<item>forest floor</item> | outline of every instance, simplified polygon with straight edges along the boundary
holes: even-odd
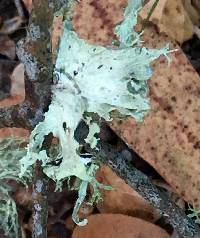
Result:
[[[159,234],[152,237],[169,237],[160,233],[155,227],[149,228],[147,223],[154,223],[156,226],[165,230],[170,237],[176,238],[180,237],[173,228],[160,213],[147,202],[135,191],[130,187],[107,167],[104,165],[98,173],[98,178],[101,182],[110,184],[117,187],[116,191],[103,191],[103,201],[92,207],[85,203],[82,207],[79,213],[80,218],[84,218],[93,215],[95,216],[90,220],[93,225],[92,230],[98,229],[98,226],[104,226],[99,220],[97,214],[101,214],[103,219],[109,219],[110,224],[123,221],[120,226],[123,224],[122,230],[126,233],[127,229],[134,224],[145,229],[152,229],[153,234]],[[25,1],[22,3],[23,17],[20,12],[16,7],[14,0],[1,0],[0,5],[0,101],[10,98],[10,92],[13,81],[16,77],[24,77],[23,70],[16,74],[15,70],[20,63],[16,54],[16,45],[19,40],[26,36],[26,30],[28,26],[29,12],[31,5],[31,1]],[[176,184],[167,179],[162,169],[160,170],[146,158],[147,154],[140,149],[137,145],[129,146],[131,143],[115,125],[111,129],[108,124],[102,123],[100,135],[101,143],[115,155],[120,156],[132,162],[137,169],[143,172],[152,182],[169,196],[171,200],[175,203],[184,211],[186,215],[191,214],[190,207],[187,201],[189,196],[181,195],[182,188],[175,189]],[[52,181],[48,199],[49,212],[48,227],[48,238],[71,238],[75,228],[71,215],[77,197],[77,191],[71,191],[66,188],[61,192],[54,192],[55,185]],[[23,238],[30,238],[32,226],[32,192],[31,188],[27,189],[13,181],[9,181],[12,191],[12,196],[16,202],[18,211],[20,224],[23,231]],[[200,38],[194,34],[191,38],[178,44],[187,57],[192,67],[194,68],[196,77],[200,76]],[[12,130],[7,128],[0,130],[0,136],[5,137],[13,133],[27,138],[28,132],[25,130]],[[103,43],[106,41],[104,36],[107,32],[102,30],[102,38],[91,39],[89,36],[89,41],[99,41]],[[83,26],[79,24],[79,20],[75,15],[74,23],[77,30]],[[102,6],[96,6],[96,11],[101,8],[101,12],[109,11],[102,3]],[[115,220],[117,216],[103,217],[106,213],[113,214],[118,214],[118,220]],[[129,216],[139,218],[139,221],[128,221]],[[0,232],[0,238],[5,238],[4,234]],[[85,36],[82,28],[79,33]],[[100,12],[96,17],[101,18]],[[198,221],[200,224],[200,217],[197,216]],[[165,144],[170,147],[170,142]],[[91,34],[90,30],[85,29],[89,31],[88,36]],[[112,21],[107,18],[107,22]],[[145,235],[140,237],[150,237]],[[107,230],[111,229],[108,225]],[[85,1],[89,3],[94,1]],[[180,131],[173,129],[178,133]],[[109,1],[111,5],[113,1]],[[82,237],[77,235],[76,237]],[[124,215],[124,217],[119,216]]]

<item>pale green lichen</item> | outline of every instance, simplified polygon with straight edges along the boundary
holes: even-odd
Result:
[[[18,217],[17,212],[16,205],[14,201],[11,196],[11,187],[7,183],[8,180],[14,180],[25,185],[29,182],[31,176],[30,172],[29,174],[25,173],[23,178],[19,178],[20,166],[19,160],[26,154],[26,150],[23,145],[24,141],[19,139],[13,138],[0,139],[0,143],[0,228],[4,230],[5,234],[10,236],[8,237],[13,237],[17,238],[19,229],[18,222]]]
[[[193,208],[189,203],[188,205],[188,210],[189,214],[187,216],[190,218],[194,219],[194,221],[196,224],[200,224],[200,211],[195,209],[196,208]]]
[[[82,180],[80,184],[78,194],[78,198],[75,205],[72,216],[72,218],[75,222],[77,224],[81,226],[83,226],[87,224],[87,219],[80,221],[78,215],[77,215],[80,208],[84,201],[87,194],[87,190],[89,183],[90,182],[86,181]],[[98,202],[101,198],[101,195],[99,191],[99,188],[102,188],[108,190],[113,189],[111,188],[113,187],[100,184],[95,178],[96,171],[98,170],[98,166],[94,164],[92,164],[88,169],[88,174],[92,177],[92,181],[91,179],[90,183],[93,187],[93,194],[90,202],[88,202],[89,205],[93,205],[94,202]]]
[[[139,34],[133,30],[137,23],[137,14],[140,9],[141,9],[143,2],[143,0],[129,0],[128,3],[128,5],[125,10],[124,15],[124,21],[119,25],[115,28],[115,34],[118,36],[119,40],[124,46],[129,47],[133,46],[134,44],[139,42],[140,40],[140,34]]]
[[[4,231],[5,235],[9,235],[10,238],[13,237],[17,238],[18,236],[18,232],[19,230],[17,210],[15,202],[11,197],[9,194],[9,187],[4,186],[4,188],[1,184],[0,189],[0,228]]]
[[[98,124],[96,122],[92,122],[92,118],[88,117],[86,120],[87,125],[89,125],[89,132],[86,139],[85,138],[85,142],[89,144],[92,149],[94,149],[97,145],[99,139],[98,139],[94,136],[100,132],[100,128]]]
[[[76,223],[80,225],[86,224],[86,221],[78,221],[77,213],[85,197],[88,184],[92,184],[94,191],[92,202],[99,199],[99,187],[102,187],[95,179],[94,171],[96,171],[96,167],[93,163],[89,166],[87,161],[78,153],[80,145],[74,138],[74,133],[80,121],[85,120],[89,126],[89,134],[85,141],[94,148],[97,142],[94,136],[99,131],[99,127],[88,118],[83,115],[87,112],[98,114],[99,117],[107,120],[111,120],[111,112],[118,111],[121,115],[134,117],[137,121],[141,121],[150,107],[148,93],[147,80],[152,76],[152,71],[150,67],[150,63],[161,55],[165,55],[169,52],[168,47],[160,49],[148,49],[137,44],[134,48],[130,47],[136,42],[138,42],[139,36],[133,29],[137,21],[137,12],[141,5],[142,1],[134,1],[130,0],[127,8],[125,12],[125,19],[116,29],[116,33],[119,37],[121,43],[120,48],[116,48],[112,49],[96,45],[91,45],[79,38],[77,34],[69,28],[69,22],[65,20],[64,27],[64,31],[61,40],[56,66],[55,73],[58,77],[58,83],[52,87],[52,100],[47,113],[46,111],[44,121],[39,123],[32,132],[27,150],[27,154],[21,159],[21,177],[28,171],[34,163],[38,160],[42,161],[42,166],[47,176],[59,182],[72,176],[76,176],[80,179],[79,196],[73,214],[73,218]],[[46,151],[41,149],[46,135],[51,134],[59,140],[56,154],[47,155]],[[61,163],[56,166],[49,165],[49,162],[60,159]]]

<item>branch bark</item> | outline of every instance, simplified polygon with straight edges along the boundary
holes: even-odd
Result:
[[[20,17],[24,18],[24,13],[22,5],[20,0],[14,0],[15,5],[17,9],[19,16],[22,16]]]
[[[33,216],[32,214],[33,219],[32,238],[46,238],[47,236],[47,230],[48,210],[48,199],[47,201],[48,195],[48,179],[43,172],[41,164],[41,161],[37,161],[35,166],[35,170],[33,186],[33,195],[32,193],[33,201]],[[46,150],[48,154],[48,152],[52,142],[53,136],[54,135],[51,134],[47,135],[43,143],[41,150]]]
[[[150,180],[147,176],[133,166],[131,162],[126,160],[126,159],[115,152],[112,148],[105,145],[101,143],[99,152],[98,153],[99,161],[107,165],[119,176],[136,191],[144,198],[152,204],[156,208],[161,212],[164,217],[180,235],[180,237],[187,238],[200,238],[200,229],[198,225],[186,215],[184,211],[171,201],[167,193],[160,191]]]
[[[52,72],[54,67],[51,49],[51,33],[54,15],[54,13],[60,9],[63,5],[67,3],[67,0],[33,0],[33,9],[31,14],[27,31],[27,37],[19,41],[17,45],[17,53],[18,57],[25,67],[26,75],[25,85],[26,97],[24,102],[18,105],[13,106],[0,109],[0,128],[7,127],[22,127],[28,129],[33,129],[37,123],[43,120],[44,113],[47,109],[51,99],[51,85],[53,76]]]
[[[32,195],[33,201],[33,212],[32,216],[33,220],[32,234],[32,238],[46,238],[47,236],[47,229],[48,209],[48,202],[47,198],[48,188],[48,181],[45,177],[42,170],[41,163],[42,162],[37,161],[35,166],[35,170],[33,186],[33,191]]]
[[[51,98],[51,85],[53,77],[53,59],[51,47],[51,34],[54,16],[54,13],[61,8],[63,1],[52,0],[54,1],[46,0],[33,0],[33,9],[30,20],[28,32],[26,39],[19,42],[18,45],[18,58],[24,63],[27,76],[28,76],[26,83],[26,99],[24,103],[17,108],[18,112],[16,115],[16,108],[10,111],[11,118],[15,116],[15,123],[17,118],[19,122],[23,120],[24,125],[32,128],[42,120],[44,112],[47,111]],[[42,170],[41,162],[37,160],[35,167],[34,181],[33,186],[33,219],[32,238],[47,238],[48,199],[47,201],[48,191],[48,181]],[[52,135],[48,135],[43,144],[42,149],[48,150],[51,145]]]
[[[30,16],[29,24],[26,38],[19,41],[17,45],[17,54],[20,61],[24,64],[26,73],[25,88],[26,96],[24,102],[18,105],[0,109],[0,128],[7,127],[20,127],[32,130],[38,123],[44,119],[44,114],[47,110],[51,100],[51,87],[53,76],[53,70],[54,68],[52,51],[51,46],[51,34],[54,16],[54,13],[59,10],[62,6],[68,2],[67,0],[33,0],[32,12]],[[36,162],[33,186],[33,221],[32,238],[47,238],[47,222],[48,210],[47,193],[48,181],[42,170],[41,163],[38,161]],[[52,138],[49,135],[42,148],[47,150],[51,143]],[[19,1],[14,1],[20,12]]]

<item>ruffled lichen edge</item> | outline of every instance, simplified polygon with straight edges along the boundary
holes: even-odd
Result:
[[[52,87],[52,101],[48,111],[45,115],[45,120],[37,125],[31,134],[29,144],[25,150],[26,154],[21,160],[21,170],[18,177],[22,179],[30,172],[36,160],[42,161],[43,168],[45,173],[59,184],[65,179],[76,175],[80,180],[78,199],[76,203],[72,217],[75,222],[80,225],[84,225],[88,222],[86,220],[80,221],[77,214],[80,207],[85,198],[87,189],[89,183],[93,184],[94,192],[92,202],[97,201],[100,197],[99,188],[111,189],[110,187],[103,186],[96,181],[95,174],[98,166],[94,164],[88,165],[89,159],[82,158],[77,152],[80,145],[74,138],[74,133],[80,121],[83,120],[89,125],[90,130],[88,136],[85,141],[94,149],[98,141],[94,136],[99,130],[99,126],[89,118],[84,116],[84,112],[92,112],[107,120],[111,120],[110,113],[115,109],[124,116],[131,116],[138,120],[142,120],[150,107],[148,96],[148,89],[146,81],[151,77],[152,71],[150,67],[150,63],[161,55],[166,55],[170,52],[168,46],[161,49],[148,49],[140,46],[140,35],[132,29],[137,24],[137,12],[142,6],[142,1],[137,1],[129,0],[124,16],[124,21],[116,27],[115,32],[120,40],[120,48],[110,49],[95,45],[90,45],[83,40],[79,39],[76,33],[69,29],[68,21],[64,23],[64,32],[62,37],[54,74],[58,75],[58,83]],[[55,154],[47,155],[46,151],[41,149],[44,137],[50,133],[53,133],[54,137],[58,137],[59,143]],[[50,165],[51,161],[61,159],[61,164],[57,166]],[[104,67],[103,63],[110,67]]]

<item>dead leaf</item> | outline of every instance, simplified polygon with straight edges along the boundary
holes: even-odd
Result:
[[[33,203],[32,198],[32,188],[29,188],[29,189],[25,187],[19,187],[18,189],[13,196],[14,199],[17,204],[21,206],[25,207],[31,210],[32,208]]]
[[[182,0],[183,4],[183,5],[189,16],[194,25],[199,26],[200,26],[200,1],[198,0]]]
[[[0,62],[0,100],[7,98],[10,94],[11,83],[11,79],[10,76],[17,64],[17,62],[13,61],[5,60],[1,59]],[[0,102],[1,104],[1,101]]]
[[[99,1],[93,0],[83,0],[76,4],[75,6],[73,18],[72,22],[75,30],[81,38],[86,39],[91,43],[106,45],[110,44],[115,36],[112,30],[116,24],[120,22],[123,18],[123,13],[122,9],[126,6],[127,1],[125,0],[115,1],[117,0],[106,0],[108,1],[103,0]]]
[[[113,125],[118,134],[143,158],[153,166],[170,185],[176,193],[183,197],[186,201],[195,204],[196,209],[200,209],[200,198],[199,194],[200,188],[199,141],[200,126],[199,119],[200,117],[198,108],[200,108],[200,99],[199,101],[200,87],[199,82],[200,78],[180,48],[179,51],[172,54],[172,64],[167,68],[166,60],[162,57],[153,64],[154,74],[149,83],[150,88],[151,110],[143,123],[137,123],[132,119],[123,122],[119,125]],[[163,35],[159,35],[151,28],[143,39],[153,48],[169,42],[169,38]],[[174,44],[174,48],[179,46]]]
[[[171,236],[171,238],[181,238],[180,235],[175,231],[177,230],[174,230]]]
[[[194,29],[193,30],[195,35],[196,33],[196,35],[200,40],[200,28],[195,26],[194,25]]]
[[[94,208],[93,206],[88,204],[89,203],[84,202],[81,206],[80,210],[79,208],[78,216],[80,220],[82,220],[87,217],[93,213]]]
[[[1,35],[0,38],[0,54],[5,56],[11,59],[12,60],[14,60],[16,56],[15,44],[13,40],[11,40],[8,36],[4,35]]]
[[[191,38],[193,34],[193,23],[183,5],[183,4],[182,0],[160,0],[157,5],[153,12],[152,16],[150,17],[150,21],[151,21],[158,26],[160,31],[165,33],[173,39],[181,43]],[[146,19],[150,10],[154,4],[155,0],[150,0],[143,8],[140,13],[140,15],[142,19]]]
[[[185,210],[186,203],[185,202],[178,194],[174,193],[170,185],[168,185],[165,181],[161,180],[153,180],[153,182],[152,180],[153,184],[157,186],[157,187],[164,188],[167,192],[171,200],[179,207],[184,210]]]
[[[103,189],[101,192],[103,200],[98,203],[97,206],[98,210],[102,213],[110,213],[130,215],[136,217],[145,219],[145,220],[154,222],[159,219],[161,215],[146,201],[142,197],[120,178],[107,166],[102,166],[97,173],[97,178],[99,182],[113,186],[113,190],[107,190]]]
[[[11,89],[11,96],[14,97],[18,98],[19,102],[18,103],[22,102],[25,98],[25,92],[24,75],[24,66],[21,62],[14,70],[11,76],[11,80],[12,84]]]
[[[53,24],[52,37],[51,35],[52,47],[53,60],[55,63],[55,61],[57,57],[57,50],[59,45],[60,39],[60,37],[63,31],[63,15],[58,15],[60,16],[54,16]]]
[[[168,238],[170,237],[164,230],[157,226],[140,219],[124,215],[118,214],[99,214],[97,215],[93,215],[88,218],[88,225],[81,227],[77,226],[73,233],[72,238],[105,238],[147,238],[151,237],[162,238]]]
[[[25,91],[24,74],[24,66],[21,62],[21,64],[17,65],[14,70],[11,76],[10,75],[11,81],[11,86],[10,93],[10,97],[7,98],[0,101],[0,108],[7,107],[14,105],[16,105],[24,101],[25,97]]]
[[[21,128],[5,128],[7,127],[0,129],[0,138],[16,137],[18,137],[25,140],[26,141],[28,141],[29,135],[30,134],[28,130]]]
[[[17,29],[18,30],[21,25],[24,21],[24,20],[21,16],[17,16],[15,17],[14,17],[8,20],[5,20],[0,28],[0,34],[6,34],[6,35],[14,33]]]
[[[143,123],[137,123],[132,119],[113,124],[113,128],[126,142],[132,148],[144,159],[155,168],[158,172],[170,185],[176,193],[192,204],[198,209],[200,209],[200,137],[200,98],[200,78],[182,51],[174,42],[170,47],[180,49],[172,54],[172,63],[168,68],[166,60],[163,56],[153,64],[154,71],[154,75],[149,82],[150,90],[151,110]],[[82,0],[77,9],[76,17],[73,22],[74,27],[81,37],[88,39],[94,43],[111,44],[113,35],[111,27],[121,20],[123,9],[121,7],[124,1],[101,1],[101,7],[93,7],[96,1]],[[144,42],[152,48],[158,48],[172,41],[166,35],[160,34],[153,28],[147,28],[144,37]],[[105,34],[101,38],[101,26],[103,26]],[[108,7],[103,9],[103,2]],[[89,10],[89,14],[83,14]]]
[[[76,225],[72,219],[72,217],[70,216],[66,219],[65,223],[66,227],[69,231],[73,231]]]
[[[32,1],[33,0],[22,0],[26,8],[29,13],[30,14],[32,10],[32,4],[33,6]]]

